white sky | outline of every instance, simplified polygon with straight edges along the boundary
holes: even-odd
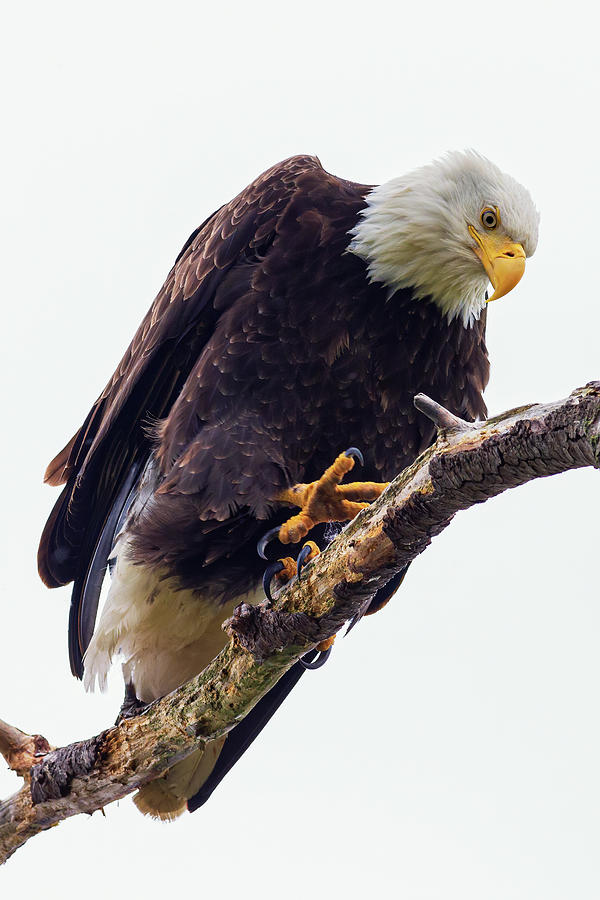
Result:
[[[0,716],[57,744],[89,736],[111,723],[122,698],[118,677],[106,696],[88,696],[69,673],[66,646],[69,589],[49,593],[36,578],[37,538],[57,493],[40,482],[45,465],[74,431],[108,378],[187,236],[199,222],[272,163],[296,152],[316,152],[327,169],[346,178],[379,183],[452,148],[476,147],[528,186],[542,212],[540,246],[519,288],[490,308],[488,327],[493,377],[486,398],[493,414],[528,401],[557,399],[600,374],[597,346],[600,317],[596,279],[599,211],[597,11],[588,3],[487,4],[475,2],[243,4],[131,2],[91,4],[32,1],[5,10],[0,61],[3,89],[3,247],[2,455]],[[395,601],[340,642],[329,665],[306,678],[204,809],[167,827],[142,818],[127,799],[98,815],[71,820],[30,841],[0,873],[0,893],[52,898],[180,895],[262,898],[322,896],[463,899],[597,898],[600,894],[600,726],[598,708],[600,618],[596,534],[600,476],[588,469],[527,486],[462,514],[415,564]],[[0,797],[15,791],[18,779],[0,768]]]

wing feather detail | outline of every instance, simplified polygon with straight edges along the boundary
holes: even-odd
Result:
[[[269,169],[228,204],[216,211],[188,239],[108,384],[92,408],[81,428],[48,466],[45,479],[51,485],[65,484],[42,534],[37,563],[42,580],[51,588],[76,580],[71,615],[70,655],[73,670],[80,675],[82,657],[93,628],[101,579],[123,501],[123,492],[133,473],[140,471],[153,448],[147,425],[166,416],[202,350],[212,334],[217,320],[247,287],[255,269],[261,265],[266,248],[276,239],[278,225],[304,173],[325,173],[316,157],[297,155]],[[236,269],[223,291],[219,291],[229,273]]]

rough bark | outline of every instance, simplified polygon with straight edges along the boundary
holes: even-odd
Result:
[[[347,620],[360,617],[377,590],[425,549],[459,511],[533,479],[584,466],[600,467],[600,381],[574,391],[565,401],[522,407],[476,425],[464,422],[421,394],[414,401],[439,427],[438,441],[392,482],[381,498],[357,516],[328,548],[304,570],[301,582],[293,580],[273,600],[254,607],[241,604],[224,626],[231,639],[219,656],[198,676],[140,714],[89,739],[53,751],[40,735],[28,736],[0,721],[0,750],[11,767],[26,779],[19,793],[0,804],[0,863],[33,835],[72,815],[94,811],[138,788],[203,743],[227,732],[303,653],[337,631]]]

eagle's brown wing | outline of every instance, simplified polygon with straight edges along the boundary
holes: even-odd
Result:
[[[93,588],[97,598],[82,623],[81,596],[90,577],[101,580],[120,513],[153,447],[148,425],[167,415],[227,303],[234,304],[238,290],[246,290],[249,274],[260,264],[277,235],[278,225],[289,202],[302,187],[303,179],[330,178],[315,156],[295,156],[267,170],[235,198],[212,215],[191,235],[112,377],[76,435],[48,466],[45,480],[52,485],[66,484],[43,531],[38,556],[40,577],[51,588],[76,580],[72,606],[71,667],[80,675],[81,656],[92,633],[100,584]],[[219,309],[212,303],[219,288]],[[241,270],[245,274],[241,279],[234,273]]]
[[[250,264],[254,257],[261,256],[275,237],[278,220],[297,187],[298,178],[304,171],[322,167],[315,157],[296,156],[269,169],[229,203],[208,218],[189,238],[108,384],[92,408],[81,428],[48,466],[44,480],[53,486],[67,483],[42,536],[39,558],[40,576],[50,588],[67,583],[76,576],[75,558],[78,546],[75,533],[90,511],[80,508],[89,488],[104,489],[103,471],[113,485],[120,482],[120,474],[138,455],[141,446],[145,453],[150,445],[143,426],[167,412],[203,346],[211,334],[216,316],[211,301],[223,277],[243,255]],[[69,508],[68,531],[63,534],[63,516]],[[71,538],[62,546],[62,536]]]

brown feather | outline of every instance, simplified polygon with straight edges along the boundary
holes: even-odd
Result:
[[[249,590],[261,574],[253,543],[266,525],[279,520],[275,497],[291,482],[315,480],[344,446],[361,446],[366,453],[366,480],[389,480],[433,440],[433,425],[412,406],[413,395],[423,390],[465,419],[485,414],[481,393],[489,375],[483,321],[466,330],[458,320],[448,323],[433,303],[415,300],[407,289],[389,298],[381,285],[369,284],[364,262],[345,250],[369,188],[328,174],[315,157],[299,155],[272,167],[201,225],[188,240],[114,374],[80,430],[47,470],[52,483],[68,481],[44,531],[38,559],[43,580],[52,586],[87,577],[90,563],[121,487],[133,466],[141,466],[155,453],[159,466],[156,488],[135,523],[132,545],[138,561],[167,568],[187,586],[221,585],[223,597]],[[147,423],[158,421],[151,439]]]
[[[76,433],[67,444],[54,459],[50,462],[45,471],[44,478],[44,482],[52,486],[59,486],[63,484],[67,481],[69,473],[68,462],[78,435]]]

